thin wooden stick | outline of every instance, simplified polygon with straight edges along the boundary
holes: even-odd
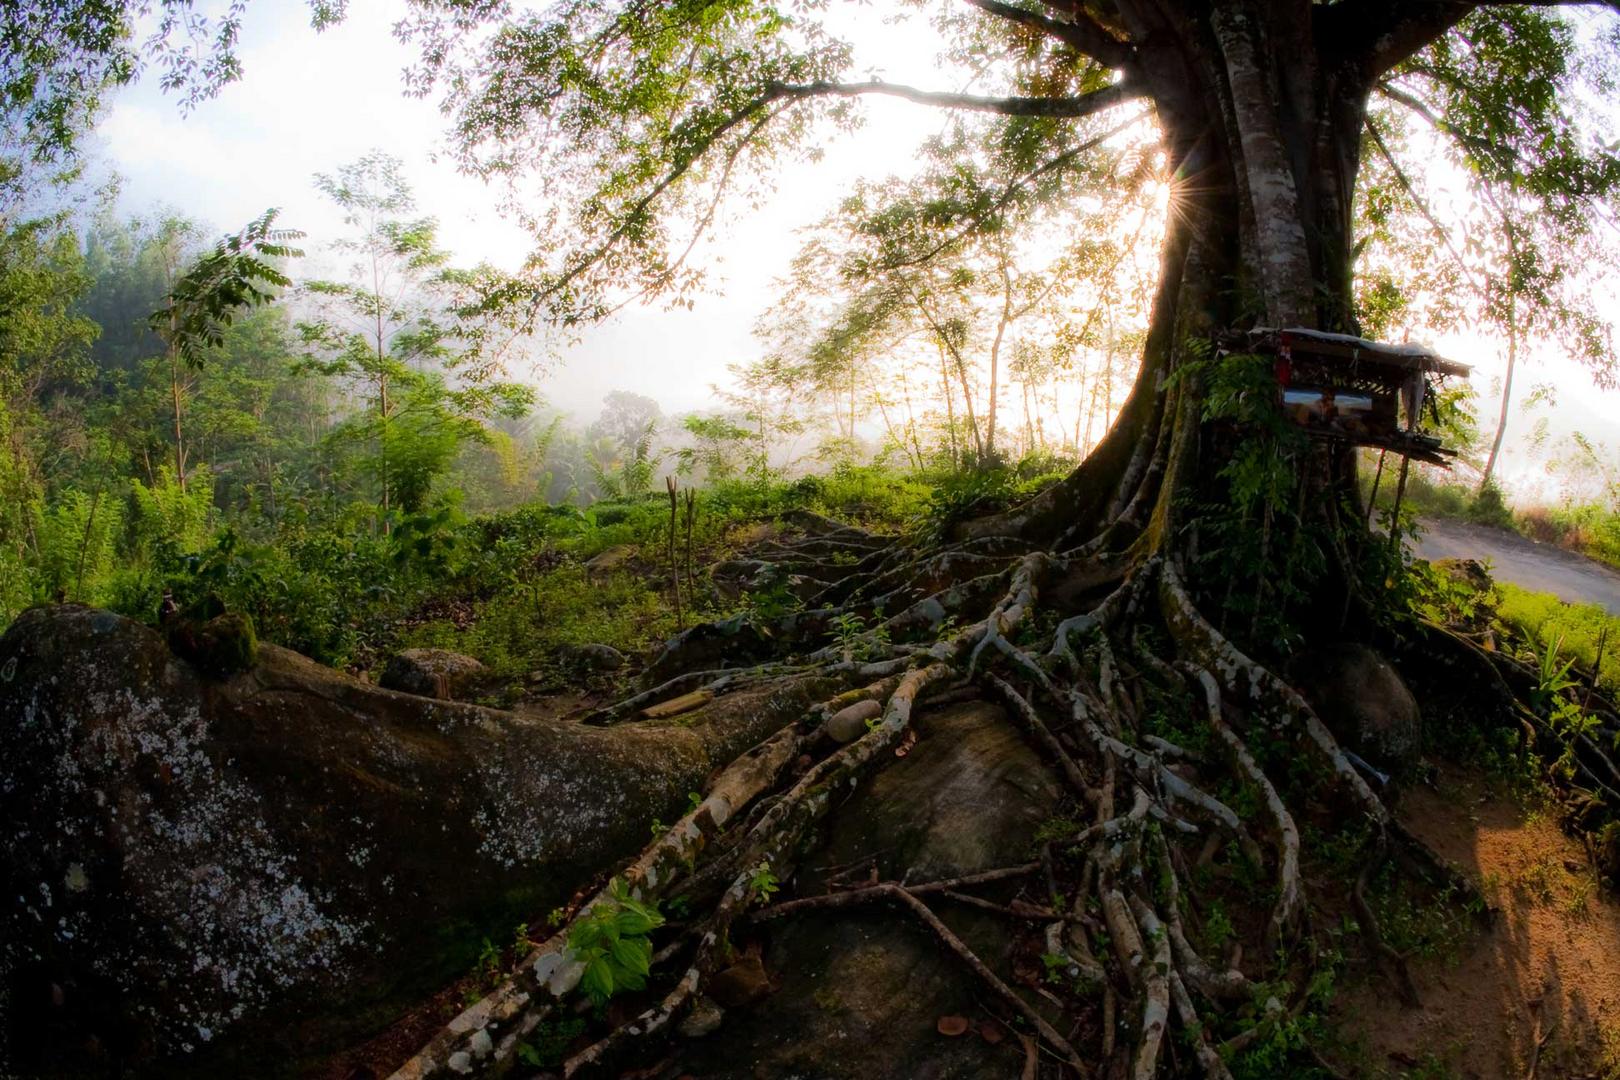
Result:
[[[938,919],[927,905],[901,887],[892,885],[884,887],[891,896],[910,908],[952,952],[978,975],[980,979],[1010,1006],[1024,1016],[1050,1045],[1061,1054],[1070,1066],[1082,1077],[1089,1076],[1089,1071],[1075,1050],[1045,1019],[1041,1014],[1027,1003],[980,960],[977,955]]]
[[[668,547],[677,629],[684,629],[684,620],[682,612],[680,570],[676,552],[678,501],[677,491],[678,483],[674,476],[666,476],[666,486],[670,504],[670,521]]]
[[[1366,515],[1366,523],[1370,528],[1376,505],[1376,501],[1387,454],[1387,449],[1381,449],[1373,483],[1369,497]]]
[[[1407,482],[1410,459],[1403,454],[1399,475],[1395,500],[1392,508],[1389,532],[1389,548],[1392,553],[1397,550],[1400,536],[1398,515],[1401,507]]]
[[[688,488],[685,493],[685,554],[688,603],[695,606],[696,602],[693,545],[693,537],[695,518],[695,490]]]
[[[882,899],[889,895],[892,888],[901,888],[913,895],[954,892],[963,888],[1030,875],[1040,869],[1040,862],[1031,862],[949,879],[904,886],[884,883],[783,902],[756,912],[753,916],[754,921],[766,921],[809,910],[846,908]]]
[[[1582,709],[1590,712],[1592,697],[1597,689],[1605,650],[1608,630],[1608,624],[1604,623],[1600,629],[1589,685],[1583,701]]]

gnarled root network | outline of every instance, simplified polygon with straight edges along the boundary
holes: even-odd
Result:
[[[1318,954],[1312,931],[1312,905],[1353,910],[1371,962],[1405,998],[1413,995],[1403,958],[1381,940],[1367,885],[1396,848],[1443,879],[1453,872],[1405,832],[1312,707],[1285,680],[1242,651],[1201,614],[1174,554],[1123,555],[1099,543],[1057,552],[986,534],[921,553],[821,518],[808,541],[778,542],[754,556],[826,582],[798,623],[825,628],[841,615],[859,614],[862,629],[828,645],[780,631],[796,658],[678,675],[598,715],[598,722],[622,722],[644,704],[700,687],[714,691],[810,671],[839,678],[845,688],[722,770],[698,804],[616,875],[621,888],[643,902],[673,901],[693,916],[661,934],[644,1009],[570,1053],[563,1075],[609,1074],[661,1049],[733,953],[733,938],[802,912],[862,905],[886,908],[920,921],[1008,1013],[1023,1019],[1050,1066],[1073,1074],[1150,1078],[1172,1069],[1226,1079],[1231,1058],[1303,1008]],[[996,699],[1062,780],[1077,823],[1067,835],[1042,838],[1039,859],[983,874],[935,882],[854,881],[827,894],[768,903],[837,802],[919,737],[912,716],[929,695],[975,693]],[[496,990],[463,1012],[396,1075],[503,1075],[517,1066],[519,1049],[545,1019],[574,1005],[584,965],[570,946],[571,928],[611,897],[607,887],[582,903]],[[1044,985],[1017,988],[952,933],[933,911],[940,904],[966,904],[997,913],[1049,966]],[[1311,897],[1302,870],[1300,813],[1332,814],[1361,832],[1361,871],[1339,896]],[[862,702],[872,702],[865,732],[842,744],[822,730],[830,717]],[[1022,883],[1028,898],[986,899],[979,890]],[[1122,511],[1137,504],[1125,499],[1118,519],[1125,540],[1145,534]],[[1248,914],[1235,920],[1220,907],[1223,893]],[[1053,1004],[1094,1020],[1077,1028]]]

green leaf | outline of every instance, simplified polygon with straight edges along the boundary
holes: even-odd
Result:
[[[654,908],[636,901],[622,901],[616,921],[620,933],[627,935],[645,935],[655,928],[664,924],[664,918]]]
[[[611,964],[605,956],[588,963],[581,978],[580,987],[595,1003],[602,1004],[612,996],[615,988],[615,979]]]
[[[644,937],[622,937],[611,946],[609,954],[621,976],[627,973],[643,978],[649,973],[652,954],[651,942]]]

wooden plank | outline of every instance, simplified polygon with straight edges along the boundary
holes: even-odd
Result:
[[[646,719],[663,719],[678,715],[698,708],[713,700],[714,694],[711,690],[701,689],[647,707],[641,710],[641,716]]]

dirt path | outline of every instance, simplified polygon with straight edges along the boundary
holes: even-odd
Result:
[[[1532,1074],[1541,1080],[1620,1077],[1620,903],[1597,883],[1584,850],[1546,815],[1527,814],[1510,799],[1492,794],[1480,782],[1449,769],[1442,771],[1437,791],[1421,787],[1404,795],[1399,814],[1415,833],[1477,882],[1496,912],[1489,929],[1480,933],[1450,961],[1414,964],[1412,970],[1423,1006],[1404,1009],[1382,981],[1374,980],[1348,991],[1338,1003],[1344,1033],[1359,1049],[1356,1075],[1374,1077],[1522,1078]]]
[[[1455,520],[1427,518],[1420,521],[1424,531],[1416,545],[1416,554],[1425,559],[1464,558],[1488,561],[1493,577],[1534,591],[1551,593],[1568,602],[1595,603],[1620,616],[1620,573],[1581,555],[1536,542],[1502,530]]]

